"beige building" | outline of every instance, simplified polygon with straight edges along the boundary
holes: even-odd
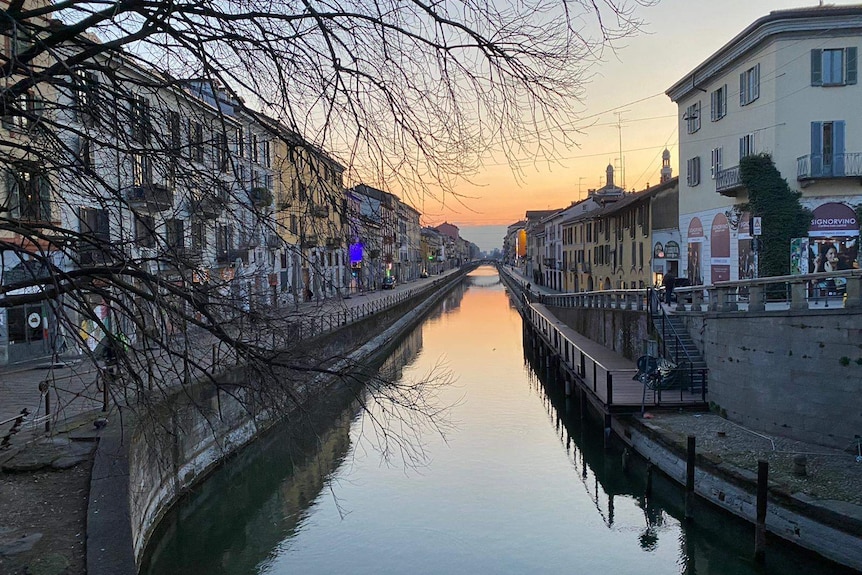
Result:
[[[739,159],[750,154],[768,153],[791,188],[801,192],[803,205],[815,212],[807,238],[800,238],[794,273],[814,271],[813,260],[826,245],[837,247],[840,261],[849,266],[856,266],[859,226],[853,207],[862,202],[859,185],[862,174],[862,87],[858,82],[858,51],[862,34],[862,6],[827,6],[775,11],[757,20],[668,89],[667,94],[678,105],[680,154],[679,228],[683,245],[682,274],[696,284],[751,277],[755,272],[749,216],[740,211],[749,196],[739,175]]]

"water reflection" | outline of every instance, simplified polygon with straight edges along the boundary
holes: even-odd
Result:
[[[505,289],[493,268],[481,268],[445,298],[421,327],[406,337],[379,370],[398,385],[423,380],[442,363],[458,380],[417,388],[424,394],[411,406],[388,400],[383,387],[361,397],[362,409],[346,395],[340,412],[323,417],[300,434],[278,431],[225,466],[171,514],[143,573],[165,575],[188,573],[236,575],[306,573],[505,574],[583,572],[626,574],[748,575],[757,573],[820,574],[841,572],[811,557],[772,544],[766,568],[758,568],[750,560],[753,529],[708,508],[698,508],[695,524],[683,524],[682,491],[656,473],[648,497],[646,463],[635,458],[623,473],[621,453],[604,449],[601,426],[582,416],[580,406],[562,393],[562,386],[537,375],[533,358],[523,344],[523,323],[509,304]],[[419,410],[445,410],[450,427],[440,434],[440,419],[419,418]],[[393,446],[408,452],[402,461],[380,456]],[[393,425],[383,426],[376,421],[394,414]]]

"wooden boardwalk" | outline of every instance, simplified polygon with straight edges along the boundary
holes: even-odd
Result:
[[[703,408],[707,403],[700,391],[693,393],[686,389],[671,389],[658,392],[647,390],[644,399],[644,385],[633,378],[638,371],[635,362],[578,333],[560,321],[543,304],[533,303],[525,311],[529,322],[547,347],[559,357],[560,367],[572,376],[578,386],[586,392],[591,402],[606,413],[639,411],[644,400],[646,407],[683,408]]]

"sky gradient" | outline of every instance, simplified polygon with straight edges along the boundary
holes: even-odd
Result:
[[[506,226],[523,218],[526,211],[564,207],[586,196],[588,189],[604,186],[605,168],[610,163],[616,167],[616,183],[630,190],[640,190],[658,182],[662,151],[666,147],[670,150],[673,175],[679,175],[677,108],[663,92],[757,19],[774,10],[815,6],[817,0],[723,0],[719,3],[702,0],[660,0],[656,6],[641,9],[640,14],[645,23],[643,32],[620,45],[615,53],[607,51],[604,62],[595,66],[582,103],[584,121],[581,135],[576,138],[579,147],[559,151],[563,159],[557,163],[529,161],[518,176],[503,158],[488,158],[480,173],[472,179],[475,184],[461,183],[455,189],[462,201],[447,198],[445,206],[436,201],[426,201],[422,207],[424,225],[435,225],[447,221],[461,227],[462,236],[476,242],[483,251],[502,246],[502,234],[493,242],[493,236]],[[834,1],[832,5],[852,5],[859,1]],[[502,226],[468,232],[469,227]]]

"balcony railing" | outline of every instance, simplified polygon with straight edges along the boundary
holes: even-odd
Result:
[[[719,171],[715,178],[716,184],[716,192],[724,195],[735,196],[737,191],[743,187],[739,166],[736,166]]]
[[[802,156],[797,159],[797,181],[851,177],[855,178],[862,177],[862,152],[849,153],[835,154],[825,156],[821,154],[814,154]]]
[[[269,206],[273,201],[273,194],[267,187],[255,187],[250,189],[248,193],[249,199],[253,206],[260,208]]]
[[[131,206],[148,210],[154,212],[159,212],[171,209],[173,206],[174,195],[171,189],[161,184],[147,184],[139,186],[135,186],[128,188],[126,196],[128,201]]]
[[[220,192],[215,194],[205,193],[193,198],[191,202],[191,210],[193,214],[205,219],[216,219],[223,213],[227,204],[229,198],[227,192]]]

